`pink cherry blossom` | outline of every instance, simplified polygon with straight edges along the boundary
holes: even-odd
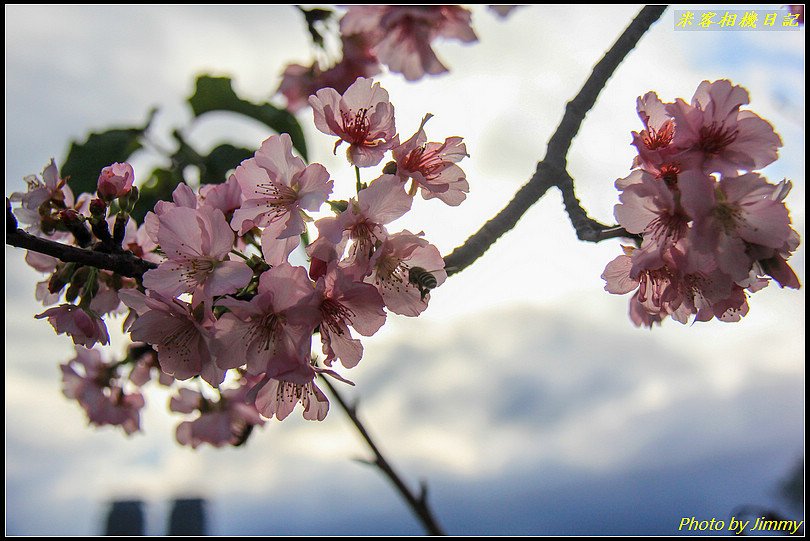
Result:
[[[394,175],[383,175],[359,192],[356,200],[351,200],[346,210],[336,217],[324,218],[315,222],[319,232],[319,239],[308,248],[308,253],[312,257],[328,262],[342,257],[343,248],[348,240],[352,242],[347,264],[363,266],[368,262],[376,245],[384,240],[388,233],[384,226],[402,216],[411,208],[412,200],[405,191],[399,178]]]
[[[442,284],[447,278],[442,257],[437,248],[424,239],[407,231],[388,236],[375,253],[372,262],[372,274],[365,280],[375,285],[380,292],[388,309],[397,314],[409,316],[417,316],[426,309],[430,295],[428,290]],[[422,287],[427,274],[432,283],[430,288]]]
[[[681,272],[686,266],[686,240],[681,240],[670,252],[670,259],[667,265],[653,270],[642,270],[635,279],[631,273],[635,252],[634,248],[625,248],[625,254],[616,258],[608,264],[602,276],[606,283],[605,290],[614,294],[624,294],[637,289],[630,301],[630,318],[638,326],[651,326],[660,322],[668,316],[685,325],[694,316],[695,321],[707,321],[714,318],[724,321],[737,321],[748,312],[748,306],[742,287],[733,283],[729,277],[718,270],[708,272],[700,271],[689,273]]]
[[[727,79],[714,82],[703,81],[697,89],[690,105],[680,99],[666,106],[666,110],[674,119],[676,128],[673,143],[682,151],[678,158],[684,168],[701,168],[707,173],[717,172],[723,175],[737,175],[740,170],[748,172],[762,168],[776,160],[778,156],[777,149],[782,146],[782,142],[769,123],[750,111],[739,109],[749,102],[748,92],[740,86],[733,86]]]
[[[333,88],[339,93],[344,93],[353,82],[359,77],[372,77],[380,72],[380,65],[376,57],[371,51],[365,36],[359,34],[350,36],[341,35],[343,54],[342,59],[332,67],[325,70],[321,69],[317,62],[308,67],[297,64],[288,65],[284,70],[278,92],[284,95],[287,100],[287,109],[292,112],[296,112],[308,105],[308,97],[323,88]]]
[[[53,275],[45,280],[37,283],[35,287],[35,298],[45,306],[51,306],[59,301],[62,290],[51,292],[51,281],[55,272],[64,268],[65,264],[60,262],[58,259],[32,251],[27,251],[25,258],[27,264],[39,272]]]
[[[49,285],[50,280],[43,280],[45,281],[38,282],[35,287],[35,298],[44,306],[51,306],[59,302],[61,295],[61,291],[51,293]]]
[[[653,270],[663,266],[666,251],[681,239],[686,237],[690,220],[678,203],[676,197],[678,193],[677,187],[673,193],[667,183],[642,170],[635,170],[628,177],[617,181],[617,186],[623,190],[619,197],[620,203],[615,206],[614,213],[617,220],[628,232],[642,235],[643,241],[640,250],[634,251],[632,276],[637,277],[640,270]]]
[[[307,381],[312,378],[309,363],[311,335],[320,319],[320,312],[312,296],[313,287],[304,269],[286,263],[267,270],[259,279],[258,294],[249,301],[227,298],[220,300],[217,304],[230,310],[217,320],[213,347],[217,353],[219,366],[224,370],[247,365],[247,371],[253,375],[265,374],[269,377],[283,377],[292,381]]]
[[[38,271],[44,273],[51,273],[57,269],[57,265],[60,263],[58,259],[41,253],[30,250],[26,252],[25,260],[28,265]]]
[[[447,138],[444,143],[427,142],[424,125],[433,115],[426,115],[416,133],[407,141],[393,149],[392,153],[396,163],[396,174],[405,181],[412,178],[414,183],[412,194],[419,186],[424,199],[437,198],[452,206],[457,206],[464,200],[469,189],[469,185],[461,168],[455,164],[468,155],[461,137]]]
[[[246,384],[238,388],[225,390],[221,393],[219,402],[208,401],[198,392],[184,388],[179,390],[179,395],[171,398],[170,410],[182,413],[191,413],[199,410],[201,415],[190,421],[184,421],[177,427],[176,438],[179,443],[195,448],[205,442],[217,448],[226,445],[242,445],[253,427],[265,424],[254,405],[246,403],[245,398],[248,390]]]
[[[379,61],[388,66],[389,70],[395,73],[402,73],[408,81],[418,80],[426,74],[434,75],[446,72],[447,68],[440,61],[431,47],[431,42],[440,37],[454,39],[467,43],[477,41],[477,37],[471,26],[471,13],[466,9],[459,6],[350,6],[341,21],[341,33],[345,35],[362,34],[368,38]]]
[[[376,288],[372,285],[356,280],[349,270],[338,267],[336,263],[332,263],[325,275],[318,280],[315,293],[321,314],[320,332],[326,366],[331,366],[335,359],[339,359],[345,368],[351,368],[357,365],[362,357],[363,347],[359,340],[352,338],[350,326],[363,336],[371,336],[384,324],[386,317],[383,300]]]
[[[111,165],[103,168],[98,178],[97,188],[97,192],[100,198],[109,201],[127,194],[131,191],[134,180],[134,171],[131,165],[126,163],[114,163]]]
[[[146,214],[144,220],[144,226],[149,237],[155,244],[159,243],[158,235],[159,225],[159,216],[171,209],[178,207],[194,209],[198,208],[199,204],[198,198],[191,187],[184,183],[179,183],[172,193],[172,201],[161,200],[156,203],[154,209]]]
[[[255,406],[262,415],[268,418],[276,417],[280,421],[284,420],[293,410],[297,403],[301,403],[304,409],[303,416],[306,420],[324,420],[329,410],[329,402],[327,398],[313,380],[302,383],[281,380],[270,378],[266,378],[250,392],[255,395]]]
[[[339,137],[334,150],[343,142],[349,143],[347,154],[348,161],[357,167],[367,167],[379,164],[385,153],[394,145],[396,131],[393,107],[390,103],[388,93],[380,85],[367,78],[359,77],[342,95],[332,88],[324,88],[317,91],[315,95],[309,98],[309,102],[313,109],[315,125],[321,132]]]
[[[91,348],[98,342],[106,346],[109,342],[109,337],[105,323],[98,315],[90,310],[71,304],[63,304],[57,307],[49,309],[42,313],[35,316],[37,319],[46,318],[58,334],[68,334],[73,340],[74,344],[81,345]]]
[[[791,236],[790,219],[784,203],[773,194],[781,188],[771,184],[755,172],[736,177],[725,177],[717,183],[710,177],[695,175],[691,182],[681,182],[682,204],[695,220],[689,235],[694,254],[712,255],[718,268],[736,280],[744,280],[750,272],[753,262],[749,255],[750,245],[757,245],[776,250],[783,247]],[[692,269],[696,268],[695,257],[692,257]]]
[[[129,329],[132,339],[150,344],[158,353],[158,360],[162,371],[180,380],[185,380],[198,375],[214,387],[218,385],[224,380],[224,371],[218,368],[210,349],[209,341],[214,322],[214,317],[210,310],[202,306],[193,312],[189,304],[179,300],[165,297],[154,291],[149,292],[148,296],[134,289],[126,289],[119,292],[120,299],[139,315]]]
[[[252,159],[246,160],[236,169],[234,176],[242,191],[243,203],[234,213],[230,225],[242,235],[255,227],[264,227],[262,234],[262,247],[269,264],[281,264],[298,244],[297,236],[305,231],[304,211],[318,211],[334,187],[328,172],[321,164],[306,165],[301,158],[293,156],[291,139],[286,133],[266,139]]]
[[[121,426],[128,435],[140,430],[139,417],[140,409],[146,404],[140,393],[125,393],[119,382],[115,382],[112,366],[102,361],[99,351],[76,346],[77,357],[61,366],[63,381],[63,393],[66,397],[77,400],[85,411],[91,423],[98,426],[110,425]]]
[[[213,297],[235,292],[249,283],[253,272],[243,261],[229,261],[228,255],[233,246],[234,234],[225,219],[222,211],[208,207],[195,208],[175,207],[167,210],[158,217],[159,227],[157,235],[160,246],[168,259],[152,270],[144,274],[143,283],[145,287],[167,297],[174,297],[184,293],[193,293],[192,305],[196,306],[202,302],[211,303]]]
[[[10,201],[22,203],[20,207],[14,209],[13,213],[20,223],[26,225],[25,230],[30,233],[36,235],[49,234],[53,233],[53,225],[56,221],[56,214],[61,210],[73,207],[74,203],[74,196],[65,179],[60,178],[55,162],[52,158],[50,162],[42,171],[42,179],[34,175],[29,175],[24,178],[27,185],[27,192],[15,192],[11,194]],[[57,236],[66,236],[65,232]],[[51,224],[46,223],[50,220]]]
[[[637,99],[637,108],[638,114],[646,128],[640,132],[632,132],[633,142],[639,153],[633,163],[633,167],[641,167],[649,171],[657,172],[662,165],[670,163],[679,150],[673,143],[675,132],[675,122],[667,111],[666,106],[653,91]]]
[[[227,218],[232,216],[233,212],[241,206],[242,202],[242,192],[239,184],[235,176],[231,174],[226,182],[217,184],[206,184],[200,187],[198,199],[199,205],[220,210]]]
[[[115,314],[122,313],[122,308],[120,300],[118,296],[118,290],[125,288],[131,288],[136,286],[135,280],[130,278],[123,278],[108,271],[100,271],[98,275],[97,282],[98,289],[90,302],[89,307],[92,312],[100,315]]]
[[[126,233],[122,242],[122,248],[129,251],[135,256],[148,261],[159,264],[163,262],[166,258],[157,252],[158,244],[151,237],[148,232],[146,223],[138,227],[133,219],[130,218],[127,227]]]

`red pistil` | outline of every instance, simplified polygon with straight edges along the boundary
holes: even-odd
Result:
[[[362,144],[366,142],[369,135],[370,127],[370,122],[367,116],[369,109],[365,108],[361,108],[352,117],[350,112],[341,112],[343,128],[344,133],[347,135],[348,139],[351,144]]]
[[[699,134],[700,138],[697,144],[697,148],[711,155],[715,155],[721,152],[729,145],[736,140],[739,132],[736,130],[730,130],[721,125],[716,122],[712,122],[711,125],[701,127]]]
[[[650,127],[643,133],[642,138],[644,144],[648,149],[653,150],[664,148],[668,146],[673,141],[675,127],[673,120],[666,120],[658,130]]]

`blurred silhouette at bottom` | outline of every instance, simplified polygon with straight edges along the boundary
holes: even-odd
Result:
[[[205,512],[205,500],[201,498],[174,499],[170,515],[167,535],[202,536],[206,535]],[[106,522],[105,535],[124,535],[135,536],[144,535],[144,517],[143,502],[139,500],[112,501]]]

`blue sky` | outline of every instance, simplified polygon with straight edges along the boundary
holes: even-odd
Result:
[[[376,336],[363,341],[367,351],[360,365],[346,374],[358,384],[347,393],[360,401],[361,412],[386,453],[413,485],[427,478],[436,515],[451,534],[672,534],[682,516],[727,519],[739,504],[762,504],[790,510],[777,494],[778,484],[804,454],[804,292],[769,287],[751,298],[751,313],[739,324],[707,323],[684,327],[672,321],[650,332],[633,328],[626,315],[626,298],[606,295],[599,274],[620,251],[618,240],[587,246],[577,241],[556,193],[550,193],[477,263],[433,292],[430,309],[417,320],[393,316]],[[146,501],[148,533],[163,533],[170,498],[199,495],[208,499],[211,534],[416,534],[422,531],[380,474],[352,459],[368,455],[336,406],[323,423],[306,422],[296,414],[282,423],[270,422],[243,449],[185,449],[172,440],[177,419],[165,412],[166,394],[150,390],[142,433],[126,439],[119,430],[88,428],[79,407],[61,396],[58,365],[71,357],[72,343],[32,316],[42,311],[32,296],[38,274],[24,265],[21,251],[6,247],[6,531],[10,534],[98,534],[109,500],[137,497]],[[304,26],[293,7],[261,6],[6,6],[6,192],[23,189],[22,176],[39,172],[51,157],[63,160],[70,140],[106,126],[140,124],[151,106],[160,107],[151,138],[168,145],[170,130],[191,117],[183,102],[199,72],[233,76],[238,92],[257,101],[270,97],[285,63],[311,61]],[[637,7],[529,6],[502,22],[478,5],[472,18],[481,43],[468,46],[442,41],[436,48],[452,73],[412,84],[391,73],[379,78],[395,105],[399,132],[410,137],[427,111],[435,115],[427,126],[430,137],[464,136],[471,157],[462,163],[472,187],[467,202],[453,210],[435,201],[421,202],[401,223],[403,229],[422,231],[446,254],[495,213],[530,176],[564,109],[594,64],[637,11]],[[670,10],[617,71],[583,125],[568,157],[580,199],[593,217],[609,223],[617,196],[612,182],[628,174],[631,161],[630,131],[640,129],[634,99],[652,89],[665,100],[690,97],[701,80],[728,78],[750,90],[752,110],[772,122],[785,143],[778,162],[764,170],[770,181],[791,177],[795,186],[787,201],[796,230],[804,237],[804,33],[675,32]],[[254,148],[269,135],[259,126],[216,115],[185,129],[186,136],[204,149],[226,138]],[[303,112],[312,159],[325,164],[337,181],[352,186],[352,172],[331,154],[332,140],[311,127],[311,112]],[[135,157],[136,178],[143,178],[160,157],[147,152]],[[804,246],[790,260],[804,284]],[[124,343],[118,333],[110,350],[120,352]]]

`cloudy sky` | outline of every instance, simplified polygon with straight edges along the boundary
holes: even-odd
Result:
[[[426,478],[436,516],[451,534],[672,534],[683,517],[727,520],[739,505],[765,505],[795,514],[779,495],[779,485],[804,454],[804,293],[771,286],[753,296],[749,315],[737,325],[714,322],[685,326],[670,321],[652,331],[635,329],[627,317],[627,299],[606,294],[599,275],[620,250],[618,240],[592,245],[578,242],[557,193],[549,193],[483,259],[433,292],[430,309],[416,320],[392,315],[378,335],[364,341],[366,352],[361,365],[346,374],[358,384],[346,394],[359,400],[361,413],[388,456],[413,486]],[[167,395],[150,390],[141,434],[126,438],[118,429],[89,429],[79,407],[61,396],[58,365],[71,357],[72,343],[32,316],[43,310],[32,297],[38,274],[24,265],[22,251],[6,247],[6,531],[10,534],[99,534],[110,500],[136,498],[145,501],[148,534],[163,533],[171,498],[206,497],[210,534],[420,534],[421,528],[378,472],[352,459],[369,456],[337,406],[323,423],[306,422],[296,413],[282,423],[270,422],[241,449],[183,449],[172,439],[177,419],[166,412]],[[131,7],[6,6],[6,193],[23,189],[22,176],[40,171],[50,158],[64,159],[70,141],[100,128],[141,124],[150,106],[160,109],[150,136],[158,144],[170,145],[169,133],[177,126],[202,149],[227,139],[254,148],[269,135],[262,126],[216,114],[189,127],[190,112],[184,103],[198,74],[229,75],[242,95],[257,101],[271,97],[286,62],[311,62],[305,27],[296,9],[281,6]],[[421,199],[395,226],[420,231],[446,254],[503,206],[530,175],[563,111],[597,61],[635,14],[637,7],[525,6],[504,21],[477,5],[472,18],[480,42],[469,46],[444,41],[435,46],[452,73],[412,84],[393,74],[379,77],[396,108],[399,133],[410,136],[426,112],[435,115],[426,128],[432,140],[463,135],[471,157],[462,163],[472,187],[468,200],[457,209]],[[763,171],[772,182],[791,177],[795,187],[787,200],[797,232],[805,233],[804,32],[677,32],[669,10],[614,75],[572,146],[568,162],[584,207],[598,220],[610,223],[617,195],[612,182],[628,174],[632,156],[629,131],[640,129],[634,99],[652,89],[665,100],[689,99],[700,81],[728,78],[750,90],[751,109],[770,121],[785,142],[778,161]],[[331,154],[332,138],[314,131],[309,110],[301,112],[312,160],[324,163],[338,182],[353,186],[352,171]],[[147,152],[132,160],[141,179],[161,158]],[[790,261],[804,284],[804,245]],[[119,333],[110,348],[116,354],[125,346]]]

